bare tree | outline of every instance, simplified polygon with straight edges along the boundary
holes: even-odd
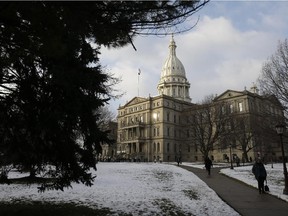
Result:
[[[275,95],[282,105],[284,109],[286,118],[287,118],[288,114],[288,41],[286,38],[283,42],[279,41],[277,50],[276,50],[275,54],[270,57],[263,65],[261,74],[258,80],[260,87],[264,94]]]
[[[210,152],[223,140],[227,136],[228,132],[227,128],[229,121],[229,116],[226,112],[226,102],[213,102],[214,95],[210,95],[212,96],[208,96],[203,100],[201,105],[197,105],[189,110],[189,121],[191,132],[192,144],[193,142],[205,158],[208,157]]]
[[[247,115],[243,115],[235,114],[231,119],[231,131],[229,136],[233,139],[236,150],[237,149],[243,152],[243,158],[245,161],[249,161],[248,158],[248,152],[254,149],[259,143],[258,138],[262,136],[260,136],[261,130],[257,126],[260,122],[255,118],[251,118],[251,116]]]
[[[257,110],[250,109],[250,111],[245,113],[239,113],[235,112],[230,117],[231,125],[231,129],[229,137],[234,143],[234,147],[242,152],[243,159],[248,162],[248,152],[252,151],[257,152],[261,152],[267,156],[273,152],[273,148],[275,148],[276,133],[275,132],[274,127],[283,117],[281,110],[281,105],[277,99],[273,96],[261,96],[262,100],[261,105]],[[270,111],[275,110],[272,112]]]

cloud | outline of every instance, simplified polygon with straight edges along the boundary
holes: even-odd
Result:
[[[190,96],[193,102],[197,102],[202,101],[204,97],[210,94],[222,94],[226,89],[240,90],[249,89],[256,80],[260,74],[262,65],[265,60],[275,52],[278,40],[283,38],[283,35],[287,35],[287,30],[283,24],[287,21],[285,9],[288,9],[288,2],[284,5],[279,3],[282,8],[277,8],[277,5],[269,3],[265,5],[258,3],[254,4],[250,2],[241,4],[242,7],[235,7],[234,3],[215,2],[221,6],[220,15],[213,11],[213,7],[204,10],[204,15],[200,17],[198,25],[189,32],[181,35],[174,36],[177,45],[176,54],[185,67],[186,75],[191,85],[190,90]],[[160,78],[162,66],[169,53],[168,45],[169,47],[170,36],[162,37],[148,36],[150,37],[137,37],[133,43],[137,47],[137,52],[130,46],[115,50],[102,50],[101,60],[102,64],[106,64],[116,76],[122,76],[123,81],[118,87],[127,93],[120,100],[111,102],[112,109],[116,110],[119,104],[123,105],[137,95],[139,90],[139,95],[145,97],[157,95],[157,85]],[[138,69],[142,69],[138,85]],[[225,8],[228,10],[227,14],[223,13]],[[211,10],[213,16],[208,15]],[[255,12],[261,7],[261,11]],[[236,16],[233,12],[237,11]]]

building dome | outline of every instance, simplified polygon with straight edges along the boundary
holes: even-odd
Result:
[[[169,47],[170,51],[169,55],[164,64],[162,68],[161,78],[162,77],[169,76],[173,76],[186,77],[185,70],[183,65],[181,61],[177,58],[176,53],[176,45],[173,36],[172,36]]]
[[[167,59],[165,61],[162,68],[161,77],[157,87],[158,91],[158,94],[164,94],[170,96],[174,98],[188,102],[191,102],[191,99],[189,95],[190,84],[187,80],[185,70],[183,65],[181,61],[177,58],[176,53],[176,44],[172,35],[169,46],[169,55]]]

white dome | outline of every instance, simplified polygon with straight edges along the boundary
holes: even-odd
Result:
[[[172,34],[172,38],[169,45],[170,52],[168,57],[165,62],[162,68],[160,80],[157,87],[159,95],[160,94],[164,94],[172,97],[176,99],[182,100],[187,102],[191,102],[191,97],[190,99],[189,92],[190,84],[187,79],[184,67],[181,61],[177,58],[176,53],[176,45]]]
[[[177,47],[173,38],[172,36],[169,47],[170,51],[169,55],[164,64],[162,68],[161,77],[163,78],[169,76],[177,76],[186,77],[186,75],[184,67],[181,61],[177,58],[176,53],[176,47]]]

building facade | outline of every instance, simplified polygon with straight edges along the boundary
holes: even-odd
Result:
[[[193,104],[189,94],[190,84],[186,77],[185,69],[182,63],[176,56],[176,44],[172,35],[169,47],[169,54],[162,67],[161,76],[157,87],[158,95],[151,97],[135,97],[118,109],[117,152],[117,156],[119,160],[140,161],[160,161],[171,162],[180,159],[183,161],[202,161],[204,156],[198,141],[193,134],[193,129],[195,122],[189,120],[196,111],[203,109],[203,105]],[[283,116],[283,112],[279,103],[275,98],[260,96],[255,85],[250,90],[238,91],[228,90],[214,99],[211,104],[225,103],[225,109],[229,109],[229,116],[234,116],[235,120],[245,115],[245,129],[249,124],[249,131],[243,131],[243,129],[237,129],[238,133],[242,133],[252,138],[246,142],[245,158],[253,158],[260,153],[276,161],[280,154],[280,146],[270,141],[268,145],[264,140],[267,138],[265,133],[255,135],[257,131],[251,128],[258,126],[246,122],[253,122],[256,118],[260,122],[269,119],[272,115],[274,120]],[[216,161],[226,161],[232,149],[232,159],[236,157],[243,158],[243,149],[239,148],[241,142],[237,141],[236,136],[236,130],[233,130],[234,136],[229,135],[229,146],[226,138],[225,143],[219,136],[208,154]],[[216,127],[213,126],[212,131],[216,134]],[[226,128],[227,134],[233,129]],[[220,119],[214,118],[215,123]],[[227,113],[225,119],[229,118]]]

